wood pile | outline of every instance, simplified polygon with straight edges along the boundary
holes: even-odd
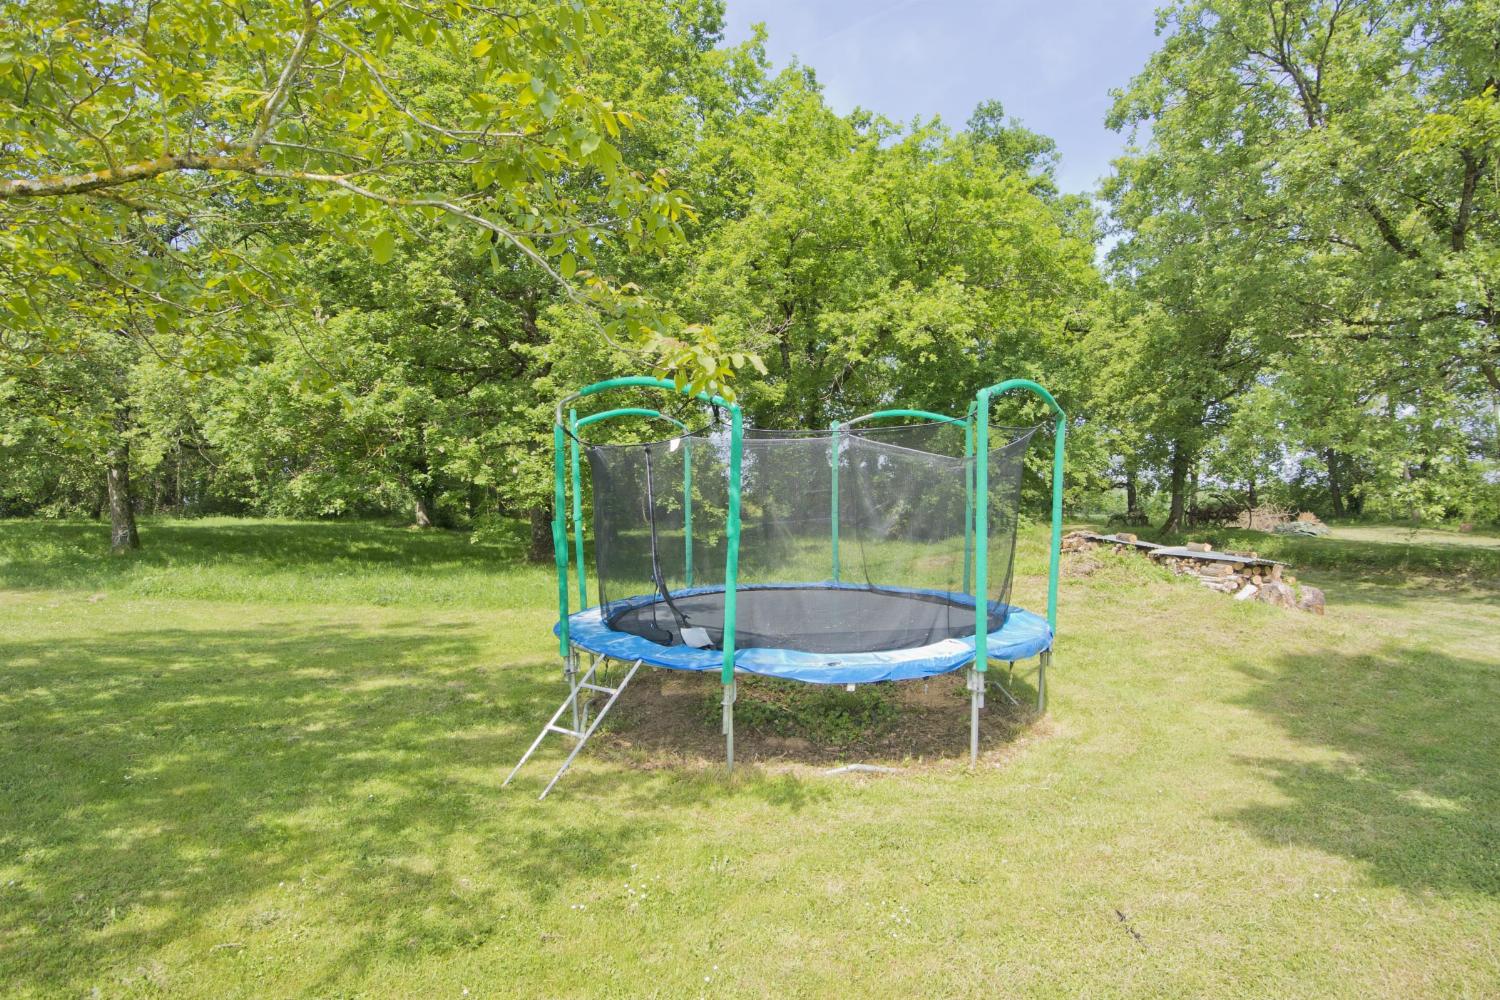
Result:
[[[1283,507],[1268,504],[1244,509],[1232,526],[1242,529],[1269,532],[1294,519],[1294,515]]]
[[[1192,542],[1180,547],[1169,547],[1138,539],[1134,534],[1123,532],[1108,536],[1077,530],[1065,536],[1062,545],[1063,552],[1086,552],[1100,546],[1112,546],[1116,552],[1137,551],[1168,566],[1175,575],[1193,577],[1206,588],[1232,596],[1236,600],[1256,600],[1282,607],[1322,615],[1325,610],[1325,596],[1319,588],[1304,584],[1299,585],[1295,576],[1285,573],[1285,564],[1250,553],[1214,552],[1210,543]]]

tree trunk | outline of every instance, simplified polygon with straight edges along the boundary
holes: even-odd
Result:
[[[433,527],[435,523],[435,511],[430,497],[425,496],[420,492],[415,495],[414,506],[414,518],[416,526],[423,528]]]
[[[1179,532],[1182,528],[1184,519],[1184,503],[1187,479],[1190,464],[1186,450],[1180,442],[1173,442],[1171,456],[1170,505],[1167,520],[1163,526],[1163,531],[1167,533]]]
[[[1189,474],[1186,510],[1187,515],[1186,522],[1190,527],[1198,524],[1199,506],[1199,472],[1196,461],[1191,466]]]
[[[1248,478],[1247,501],[1247,505],[1252,511],[1258,507],[1257,486],[1256,480],[1253,474]]]
[[[526,556],[529,561],[539,563],[552,561],[555,557],[552,532],[552,512],[548,506],[537,506],[529,510],[529,542]]]
[[[1138,510],[1138,498],[1137,477],[1134,469],[1127,469],[1125,473],[1125,487],[1127,506],[1127,515],[1135,515]]]
[[[106,479],[111,528],[111,551],[117,555],[140,549],[140,542],[134,514],[129,469],[129,443],[122,437],[117,437],[115,446],[107,453]],[[120,434],[118,425],[115,433]]]
[[[1342,518],[1346,516],[1342,486],[1338,471],[1338,457],[1336,451],[1332,448],[1327,448],[1324,454],[1328,472],[1331,507],[1332,515],[1336,518]]]

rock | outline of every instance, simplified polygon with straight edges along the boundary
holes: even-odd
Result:
[[[1294,592],[1286,583],[1274,581],[1261,587],[1256,595],[1256,599],[1279,607],[1292,608],[1296,605]]]
[[[1301,595],[1296,604],[1297,609],[1322,616],[1325,612],[1326,602],[1324,593],[1318,588],[1305,585],[1300,588]]]
[[[1239,601],[1244,601],[1253,598],[1257,593],[1259,589],[1254,583],[1249,583],[1234,594],[1234,600]]]
[[[1184,546],[1187,550],[1197,552],[1208,552],[1212,551],[1212,544],[1203,542],[1189,542]]]

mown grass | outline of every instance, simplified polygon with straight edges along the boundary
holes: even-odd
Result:
[[[1490,996],[1500,992],[1500,597],[1488,588],[1413,580],[1360,540],[1319,539],[1297,571],[1330,594],[1325,619],[1229,601],[1128,556],[1100,555],[1093,573],[1065,576],[1049,720],[970,771],[960,762],[875,777],[822,777],[815,767],[651,767],[586,754],[546,803],[534,797],[562,749],[555,745],[508,790],[499,782],[562,695],[554,648],[551,570],[516,564],[519,542],[471,547],[463,537],[370,525],[151,521],[138,559],[109,560],[98,525],[0,523],[0,993],[16,996],[686,996]],[[1017,600],[1039,608],[1045,585],[1043,533],[1029,530],[1018,553]],[[1420,554],[1399,565],[1450,566],[1449,557]]]
[[[49,587],[103,590],[138,598],[180,598],[278,603],[399,605],[520,608],[535,605],[537,577],[551,572],[523,563],[524,543],[519,529],[510,536],[472,544],[467,533],[425,532],[395,525],[363,524],[352,530],[350,525],[330,522],[254,521],[225,518],[182,520],[161,518],[148,521],[143,529],[144,549],[126,558],[100,558],[101,525],[91,522],[0,521],[0,589]]]

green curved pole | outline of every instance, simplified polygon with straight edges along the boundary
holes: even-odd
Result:
[[[580,611],[588,606],[585,562],[584,557],[584,536],[582,516],[579,441],[577,435],[581,427],[575,410],[569,409],[569,419],[572,430],[569,441],[573,498],[573,524],[577,569],[577,575]]]
[[[1015,390],[1025,390],[1043,400],[1054,414],[1055,427],[1052,493],[1052,515],[1047,618],[1055,637],[1061,537],[1066,415],[1049,391],[1033,380],[1011,379],[980,390],[976,396],[976,499],[974,519],[975,533],[975,580],[976,616],[987,602],[988,574],[987,544],[988,468],[990,405],[993,397]],[[981,672],[987,669],[987,629],[976,626],[976,649],[975,668]]]
[[[556,425],[562,426],[561,414],[565,407],[579,399],[614,389],[634,387],[659,388],[679,393],[709,405],[720,406],[730,410],[738,410],[738,405],[730,402],[717,395],[711,395],[704,392],[691,393],[670,380],[647,376],[625,376],[593,383],[563,398],[556,406]]]
[[[907,417],[936,422],[941,422],[964,426],[968,423],[967,419],[948,416],[925,410],[899,408],[876,411],[856,417],[844,423],[846,428],[855,424],[875,419],[887,419]]]
[[[566,396],[556,404],[554,416],[554,512],[552,530],[555,559],[558,575],[559,639],[560,653],[565,659],[570,651],[568,566],[569,556],[566,534],[566,473],[565,450],[566,426],[563,421],[564,410],[577,400],[610,390],[634,387],[662,389],[686,395],[703,403],[728,409],[732,417],[731,481],[729,551],[726,556],[726,650],[732,650],[734,596],[732,567],[737,573],[739,530],[739,458],[743,426],[741,407],[718,396],[702,392],[692,393],[670,380],[649,376],[624,376],[591,384]],[[726,654],[728,673],[732,679],[732,652]]]
[[[658,410],[638,407],[624,407],[599,412],[580,419],[577,424],[580,429],[606,420],[629,416],[638,416],[653,419],[659,419],[673,424],[684,430],[686,425],[681,421]]]

